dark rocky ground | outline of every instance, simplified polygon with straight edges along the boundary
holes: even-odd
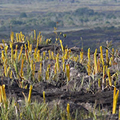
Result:
[[[108,86],[102,90],[98,88],[98,84],[97,79],[98,81],[98,76],[102,76],[101,74],[93,77],[94,76],[89,76],[87,75],[87,71],[84,65],[79,63],[73,62],[75,61],[70,60],[65,62],[69,62],[70,66],[70,80],[67,85],[67,83],[65,74],[62,72],[58,73],[58,78],[59,79],[55,80],[48,81],[43,78],[43,80],[38,82],[37,78],[38,74],[39,66],[40,63],[36,63],[35,76],[33,77],[35,77],[34,81],[31,81],[31,79],[25,80],[24,82],[28,87],[27,89],[20,88],[18,84],[19,80],[14,78],[13,76],[13,79],[7,78],[9,77],[0,76],[0,85],[5,84],[6,86],[6,90],[7,98],[11,99],[14,97],[16,101],[20,104],[21,100],[24,100],[24,97],[23,92],[27,97],[29,92],[29,85],[33,84],[32,96],[31,101],[37,100],[39,102],[43,102],[43,91],[45,91],[46,102],[47,102],[50,107],[51,107],[56,103],[61,106],[65,109],[68,102],[70,104],[70,108],[71,116],[75,117],[75,113],[77,109],[79,114],[80,112],[82,115],[95,114],[97,115],[97,120],[118,120],[118,115],[116,114],[113,115],[111,114],[113,101],[113,88],[112,86]],[[59,46],[47,45],[43,45],[38,47],[41,51],[41,53],[46,50],[46,56],[48,50],[53,50],[53,47],[56,52],[56,53],[61,51],[59,51],[60,47]],[[51,72],[52,74],[52,64],[56,61],[52,60],[47,60],[45,61],[44,62],[45,66],[44,64],[45,70],[47,65],[47,64],[51,64]],[[111,76],[114,72],[115,74],[115,69],[119,71],[119,66],[113,66],[110,68],[111,72]],[[71,48],[71,51],[75,54],[79,54],[80,50],[79,48]],[[120,91],[120,75],[118,75],[118,79],[116,81],[116,86]],[[118,114],[118,108],[120,104],[120,95],[118,98],[117,108],[117,112]],[[25,68],[23,69],[24,73],[25,73],[27,69]],[[86,59],[86,55],[87,53],[84,54],[84,59]],[[18,49],[19,49],[21,45],[19,42]],[[88,118],[90,119],[85,119],[88,120],[93,120],[93,118]],[[91,53],[91,56],[93,56],[93,53]],[[12,47],[15,48],[15,45]],[[51,79],[52,79],[52,75],[51,74]],[[44,77],[44,73],[43,71],[43,75]],[[119,63],[119,58],[118,61]]]
[[[120,29],[120,28],[110,27],[110,28],[105,27],[101,28],[100,27],[92,29],[87,29],[76,31],[62,32],[64,33],[60,35],[59,31],[58,34],[59,38],[60,37],[63,42],[64,46],[72,47],[76,46],[80,48],[83,47],[86,52],[88,48],[92,48],[91,49],[94,53],[94,51],[97,47],[98,49],[100,45],[105,45],[106,41],[112,41],[113,44],[112,44],[114,48],[119,48],[120,44],[120,31],[119,33]],[[50,33],[52,34],[47,34],[46,33],[45,38],[52,38],[53,42],[55,38],[56,37],[54,33]],[[65,38],[61,35],[66,34],[66,37]]]

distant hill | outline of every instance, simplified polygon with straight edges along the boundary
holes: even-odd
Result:
[[[63,2],[67,3],[65,2],[78,3],[91,3],[89,4],[94,3],[92,4],[100,3],[105,4],[109,3],[107,4],[112,3],[119,3],[120,1],[120,0],[89,0],[91,1],[87,0],[0,0],[0,4],[19,4],[17,3],[22,4],[31,4],[37,2],[49,2],[53,1],[58,2]]]
[[[12,3],[16,4],[20,3],[21,4],[27,4],[25,3],[29,4],[34,2],[38,2],[43,0],[0,0],[0,4],[14,4]]]
[[[0,0],[0,4],[14,4],[12,3],[16,4],[20,3],[18,4],[29,4],[37,2],[49,2],[53,1],[58,2],[73,2],[74,4],[75,0]]]

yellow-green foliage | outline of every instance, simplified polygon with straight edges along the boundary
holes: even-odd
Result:
[[[63,54],[64,52],[63,45],[62,44],[62,40],[60,40],[60,43]]]
[[[14,32],[11,32],[11,37],[10,35],[11,39],[12,44],[14,41]]]
[[[112,86],[112,82],[110,72],[109,68],[107,71],[109,83],[110,86]]]
[[[114,87],[113,100],[113,109],[112,114],[115,114],[116,112],[117,101],[118,99],[119,94],[119,90],[118,89],[116,94],[116,87]]]
[[[91,66],[90,53],[90,47],[88,50],[88,60],[87,67],[88,75],[92,74],[91,73]]]
[[[109,62],[108,53],[108,49],[106,49],[106,63],[108,66]]]
[[[36,30],[34,30],[34,40],[36,40]]]
[[[5,105],[7,101],[5,89],[5,85],[3,84],[4,85],[0,86],[0,104],[2,101]]]
[[[21,77],[23,77],[23,66],[24,60],[22,56],[22,60],[20,73]]]
[[[21,49],[18,57],[18,61],[20,61],[21,53],[22,55],[23,46],[22,44]]]
[[[102,46],[100,46],[100,58],[103,66],[104,66],[103,53]]]
[[[12,69],[14,69],[17,75],[15,77],[19,80],[26,80],[26,76],[23,70],[23,68],[27,66],[29,70],[29,77],[34,81],[35,76],[36,72],[35,74],[36,63],[39,62],[40,66],[38,73],[38,81],[42,80],[43,76],[43,73],[45,73],[45,79],[47,80],[51,80],[50,71],[53,67],[53,75],[52,76],[56,77],[61,71],[65,73],[67,80],[67,84],[70,80],[70,66],[66,61],[72,60],[76,62],[78,62],[86,66],[87,70],[89,76],[100,73],[104,74],[99,78],[98,79],[98,87],[101,88],[103,84],[103,90],[107,85],[112,86],[113,78],[118,76],[117,73],[116,73],[111,76],[110,72],[109,67],[113,65],[115,58],[115,51],[116,50],[112,49],[112,54],[109,53],[108,49],[106,49],[106,58],[104,61],[103,54],[103,50],[101,45],[100,48],[100,56],[97,57],[97,48],[95,51],[93,58],[93,60],[91,59],[92,55],[90,55],[90,48],[88,49],[88,53],[86,59],[84,55],[85,60],[84,58],[83,60],[83,49],[81,49],[80,55],[76,55],[72,54],[71,49],[66,48],[64,49],[63,45],[61,40],[57,38],[58,43],[61,47],[62,54],[57,53],[56,55],[53,51],[49,50],[48,53],[44,51],[41,54],[38,46],[40,45],[42,41],[42,37],[40,31],[38,36],[37,37],[36,32],[34,29],[34,39],[32,40],[36,41],[36,47],[32,52],[32,45],[28,39],[27,40],[27,44],[25,44],[21,46],[20,51],[18,50],[18,46],[17,44],[14,50],[13,47],[14,42],[22,42],[26,41],[24,36],[22,32],[18,33],[16,33],[16,39],[14,38],[14,34],[15,33],[11,32],[11,37],[10,48],[11,52],[12,53],[8,54],[8,46],[5,45],[5,41],[3,41],[3,46],[1,54],[1,62],[3,63],[4,71],[3,70],[4,76],[8,77],[13,78],[14,72]],[[116,87],[114,87],[113,106],[113,114],[117,113],[116,112],[116,108],[119,91],[118,90],[116,94]],[[0,94],[1,94],[0,98],[0,102],[6,101],[5,86],[0,86]],[[45,69],[44,62],[44,61],[49,59],[55,61],[53,66],[51,66],[51,62]],[[32,86],[30,86],[28,101],[29,103],[31,100],[31,98]],[[70,117],[70,108],[68,103],[67,105],[67,110],[68,120]],[[20,85],[18,85],[22,88],[26,88],[21,83],[23,82],[19,81]],[[43,91],[43,100],[45,104],[45,98],[45,91]],[[106,73],[108,77],[107,79],[106,77]],[[46,41],[48,44],[47,40],[49,40],[48,38]],[[110,60],[108,56],[112,57],[110,58]],[[102,80],[102,84],[101,85],[101,80]]]
[[[28,104],[31,100],[31,96],[32,90],[32,85],[30,85],[29,93],[28,100]]]
[[[67,81],[70,81],[70,67],[68,63],[66,66],[66,71]]]
[[[97,50],[96,48],[94,55],[94,73],[97,74],[98,73],[97,66]]]
[[[43,91],[43,98],[44,104],[46,102],[45,97],[45,91]]]
[[[11,63],[13,59],[13,44],[14,43],[10,42],[11,54]]]
[[[70,106],[68,102],[67,106],[66,110],[67,108],[67,120],[70,120]]]
[[[82,63],[83,59],[83,51],[81,51],[80,54],[80,63]]]

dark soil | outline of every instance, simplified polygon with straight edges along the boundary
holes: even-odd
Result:
[[[72,47],[76,46],[80,48],[83,47],[86,52],[88,48],[92,48],[91,49],[93,52],[97,47],[98,49],[100,45],[105,45],[106,41],[112,41],[113,44],[112,44],[114,48],[119,48],[120,44],[119,42],[120,38],[119,32],[120,30],[119,28],[113,28],[115,27],[108,28],[106,27],[102,28],[98,27],[98,28],[91,29],[87,29],[76,31],[65,32],[63,33],[67,35],[68,36],[64,38],[61,34],[60,39],[63,40],[64,47],[65,46]],[[55,38],[55,35],[56,34],[52,33],[44,36],[47,38],[52,38],[53,42]],[[58,34],[59,36],[59,33]]]

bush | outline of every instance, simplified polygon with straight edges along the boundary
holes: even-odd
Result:
[[[23,24],[23,22],[18,20],[11,20],[11,23],[14,25],[19,25]]]
[[[86,8],[78,8],[75,12],[76,15],[85,15],[83,14],[90,15],[94,15],[94,13],[95,15],[94,10]]]
[[[48,21],[46,24],[47,26],[52,27],[56,27],[56,22],[52,21]]]
[[[20,18],[24,18],[27,17],[27,14],[24,12],[20,14]]]

